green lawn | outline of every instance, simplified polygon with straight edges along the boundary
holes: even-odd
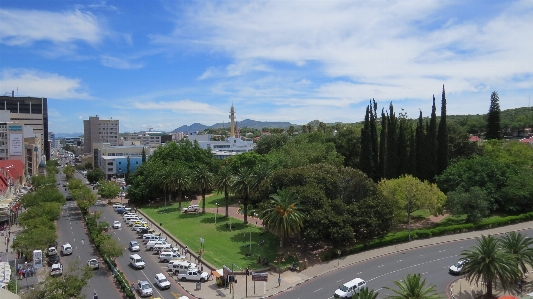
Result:
[[[219,207],[219,213],[225,206],[225,202],[224,193],[213,193],[213,195],[206,197],[206,208],[216,208],[216,203],[218,203]],[[235,196],[229,195],[229,204],[231,205],[237,203],[238,203],[238,199]],[[202,206],[202,202],[200,200],[200,206]]]
[[[189,246],[189,249],[196,252],[200,249],[200,238],[204,238],[204,253],[201,258],[220,269],[223,264],[230,266],[234,263],[243,269],[249,266],[253,269],[262,268],[257,262],[258,256],[265,257],[272,263],[276,259],[279,245],[279,238],[268,233],[262,233],[262,229],[256,227],[252,225],[245,225],[240,221],[232,218],[231,223],[236,227],[230,231],[229,226],[230,219],[222,216],[224,211],[220,210],[217,219],[217,223],[215,226],[215,214],[211,213],[200,214],[192,213],[184,214],[179,212],[176,203],[171,206],[167,206],[166,213],[158,213],[165,208],[155,208],[149,207],[140,209],[155,221],[163,223],[164,228],[182,242]],[[288,265],[295,260],[289,257],[283,264]],[[250,252],[250,244],[252,244],[251,249],[251,256],[248,257],[244,255]],[[264,245],[257,245],[262,240],[266,241]]]

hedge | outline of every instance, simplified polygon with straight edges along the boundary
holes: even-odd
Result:
[[[509,216],[501,218],[493,218],[485,219],[475,225],[471,223],[446,226],[427,229],[419,229],[411,231],[410,234],[411,240],[430,238],[432,237],[444,235],[455,234],[477,230],[483,230],[491,228],[529,221],[533,220],[533,212],[528,213],[515,216]],[[322,261],[327,261],[336,258],[361,252],[366,250],[388,246],[409,241],[409,231],[400,231],[402,232],[392,233],[386,236],[363,243],[356,244],[351,247],[340,249],[341,255],[338,254],[339,248],[331,248],[323,252],[321,256]]]

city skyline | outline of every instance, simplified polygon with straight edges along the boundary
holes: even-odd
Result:
[[[430,115],[433,94],[439,107],[443,83],[446,89],[448,115],[485,114],[489,108],[491,91],[499,92],[501,110],[529,106],[533,87],[533,39],[529,38],[533,29],[533,1],[361,1],[193,1],[189,2],[153,1],[80,2],[64,1],[20,1],[2,0],[0,7],[0,92],[4,95],[48,97],[50,131],[60,133],[83,132],[83,121],[96,114],[102,119],[120,119],[120,132],[147,131],[149,127],[157,131],[171,131],[180,126],[201,123],[207,125],[229,121],[228,115],[231,105],[235,107],[237,120],[285,121],[300,125],[317,119],[326,123],[363,121],[366,106],[373,97],[381,110],[392,102],[397,112],[403,108],[410,118],[416,118],[420,109],[425,117]]]

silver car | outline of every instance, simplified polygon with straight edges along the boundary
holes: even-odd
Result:
[[[153,294],[153,292],[152,287],[148,281],[139,281],[138,283],[137,290],[138,294],[139,292],[139,296],[144,297],[152,296]]]

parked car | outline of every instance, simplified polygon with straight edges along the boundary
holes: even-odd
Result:
[[[464,259],[461,259],[453,265],[449,267],[449,273],[453,275],[458,275],[462,274],[463,268],[465,264],[466,264],[468,260]]]
[[[166,277],[163,273],[159,273],[155,275],[155,285],[157,286],[161,289],[169,289],[171,286],[170,282],[169,282]]]
[[[139,281],[137,287],[137,291],[139,294],[139,296],[144,297],[152,296],[153,295],[153,291],[151,286],[148,281]]]
[[[142,227],[138,229],[137,232],[139,234],[146,234],[151,230],[147,227]]]
[[[52,246],[48,248],[46,252],[46,256],[50,256],[57,255],[57,250],[55,246]]]
[[[60,258],[59,255],[55,254],[57,255],[53,255],[49,256],[47,262],[48,260],[48,266],[52,266],[53,264],[58,263],[60,262]]]
[[[121,223],[118,221],[114,221],[113,223],[113,227],[114,229],[118,229],[121,228]]]
[[[210,275],[206,272],[202,272],[198,269],[188,270],[186,274],[178,274],[178,279],[182,281],[197,281],[204,282],[208,280],[209,276]]]
[[[63,267],[61,263],[58,262],[51,265],[50,277],[51,276],[58,276],[62,275],[62,273]]]
[[[158,245],[164,245],[166,247],[171,248],[171,244],[170,244],[163,240],[151,240],[153,241],[149,241],[146,245],[146,249],[149,250],[153,250]]]
[[[91,259],[87,261],[87,266],[91,268],[92,269],[99,269],[99,263],[97,259]]]

